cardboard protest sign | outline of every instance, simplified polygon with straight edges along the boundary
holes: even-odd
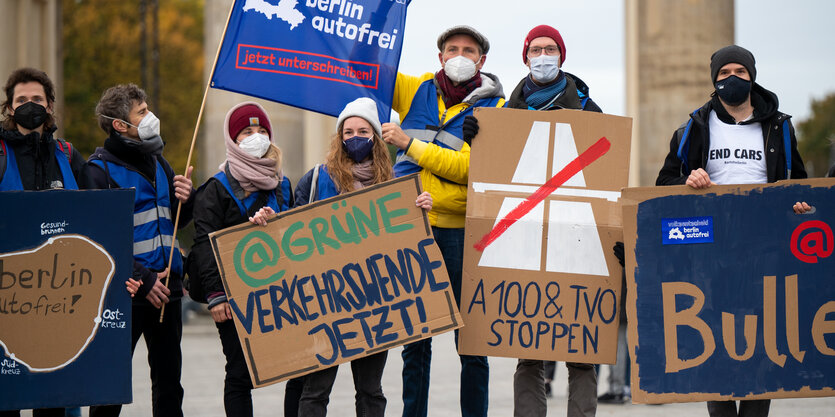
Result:
[[[415,206],[415,199],[421,191],[417,175],[411,175],[281,213],[266,226],[240,225],[213,233],[210,237],[254,386],[268,385],[356,359],[458,328],[461,322],[440,251],[435,243],[425,212]]]
[[[620,209],[616,201],[627,181],[632,119],[576,110],[542,111],[479,108],[475,111],[481,129],[473,144],[470,164],[461,311],[465,326],[460,332],[459,352],[463,354],[499,356],[592,363],[611,363],[615,361],[622,275],[622,269],[611,248],[621,239]]]
[[[684,186],[627,189],[624,193],[624,228],[627,259],[627,295],[628,337],[632,368],[632,394],[634,402],[649,403],[825,396],[835,396],[835,264],[832,228],[835,224],[835,179],[787,181],[769,185],[713,186],[701,192]],[[816,211],[798,216],[791,208],[796,201],[807,201]]]
[[[133,190],[114,190],[110,191],[34,191],[0,193],[0,207],[4,208],[0,222],[0,304],[0,410],[127,403],[131,402],[131,301],[123,283],[133,272],[132,239]]]
[[[347,103],[361,96],[372,97],[378,104],[380,120],[389,120],[394,86],[404,34],[406,11],[410,0],[371,0],[361,1],[325,0],[238,0],[234,3],[211,81],[212,87],[246,94],[330,115],[337,116]]]

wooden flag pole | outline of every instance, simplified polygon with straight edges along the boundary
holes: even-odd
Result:
[[[210,89],[212,77],[214,73],[221,48],[225,39],[226,33],[236,2],[233,1],[217,50],[206,86],[203,97],[187,158],[185,170],[185,175],[187,175],[191,161],[199,129],[206,103],[209,89]],[[169,255],[167,271],[169,271],[169,277],[166,278],[165,283],[167,289],[170,282],[170,272],[173,261],[174,251],[178,250],[175,246],[180,216],[181,201],[177,200],[177,211],[175,216],[174,229],[172,234],[170,255]],[[159,322],[162,323],[165,310],[165,304],[162,304]]]

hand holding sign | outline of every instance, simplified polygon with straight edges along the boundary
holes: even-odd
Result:
[[[249,221],[253,224],[263,226],[267,226],[267,220],[271,219],[271,218],[275,217],[275,212],[270,206],[265,206],[260,209],[256,213],[253,217],[249,217]]]
[[[130,278],[124,283],[126,284],[126,288],[132,298],[134,297],[140,286],[140,282],[131,278]]]
[[[419,195],[416,200],[416,206],[423,209],[427,211],[431,210],[433,204],[433,200],[431,194],[425,191]]]

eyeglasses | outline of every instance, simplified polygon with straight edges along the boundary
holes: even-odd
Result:
[[[558,55],[560,51],[558,46],[554,45],[551,45],[546,47],[541,47],[537,46],[528,48],[528,53],[526,54],[530,57],[535,57],[541,55],[544,50],[546,55],[552,56],[554,55]]]

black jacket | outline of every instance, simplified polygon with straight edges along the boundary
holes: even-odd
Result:
[[[141,174],[153,184],[155,184],[155,162],[159,161],[167,177],[172,216],[176,216],[177,210],[181,208],[179,224],[180,230],[192,220],[192,211],[195,199],[193,191],[187,203],[180,206],[179,201],[175,196],[173,182],[174,172],[170,165],[161,155],[156,157],[149,154],[143,154],[122,144],[120,140],[111,135],[104,143],[104,147],[100,147],[90,156],[90,160],[98,159],[117,164]],[[83,169],[81,188],[92,189],[100,189],[119,188],[118,184],[99,166],[88,162]],[[157,273],[147,268],[138,261],[134,261],[134,269],[133,278],[141,281],[141,285],[134,298],[134,302],[148,303],[145,297],[157,281]],[[182,277],[173,274],[168,283],[168,287],[171,291],[169,298],[177,298],[182,296]]]
[[[564,72],[566,80],[566,86],[563,94],[555,101],[553,109],[577,109],[598,112],[603,112],[600,108],[589,96],[589,87],[579,78],[570,73]],[[523,87],[527,77],[519,82],[511,94],[506,104],[508,108],[528,109],[528,106],[524,99],[523,92]],[[588,98],[584,104],[583,98]]]
[[[233,197],[219,180],[212,177],[198,189],[195,198],[194,212],[195,234],[194,245],[190,254],[188,262],[195,274],[189,274],[193,296],[200,293],[208,297],[215,293],[225,293],[224,289],[209,238],[209,234],[222,229],[247,222],[249,216],[253,215],[266,204],[266,200],[261,204],[254,204],[249,208],[247,217],[241,215],[240,209]],[[236,194],[242,196],[243,191],[238,182],[227,172],[227,177],[231,187]],[[205,299],[197,300],[202,302],[209,301],[211,307],[227,299],[223,298]],[[292,191],[289,195],[288,207],[293,207]],[[279,188],[276,193],[277,198],[283,198],[279,182]],[[197,284],[201,287],[194,291]]]
[[[778,111],[778,100],[775,94],[754,83],[751,92],[751,98],[754,111],[752,119],[739,124],[761,123],[763,132],[764,148],[766,156],[766,166],[767,182],[771,183],[783,179],[799,179],[808,177],[803,162],[797,150],[797,142],[794,129],[790,121],[790,116]],[[719,119],[725,123],[734,124],[734,120],[727,112],[718,97],[714,96],[711,100],[690,115],[690,120],[679,127],[674,133],[670,142],[670,150],[656,180],[656,185],[684,185],[691,171],[700,168],[705,169],[710,148],[709,117],[711,110],[715,110]],[[787,173],[787,151],[790,156],[791,166],[790,177]]]
[[[63,182],[63,177],[55,157],[56,145],[56,139],[52,136],[57,128],[53,127],[41,134],[34,132],[24,136],[18,130],[8,131],[0,128],[0,139],[4,141],[7,147],[11,147],[14,153],[24,190],[47,190],[52,189],[52,182],[57,180]],[[83,188],[80,178],[85,162],[83,157],[76,148],[72,146],[72,153],[70,157],[70,166],[79,187]]]

